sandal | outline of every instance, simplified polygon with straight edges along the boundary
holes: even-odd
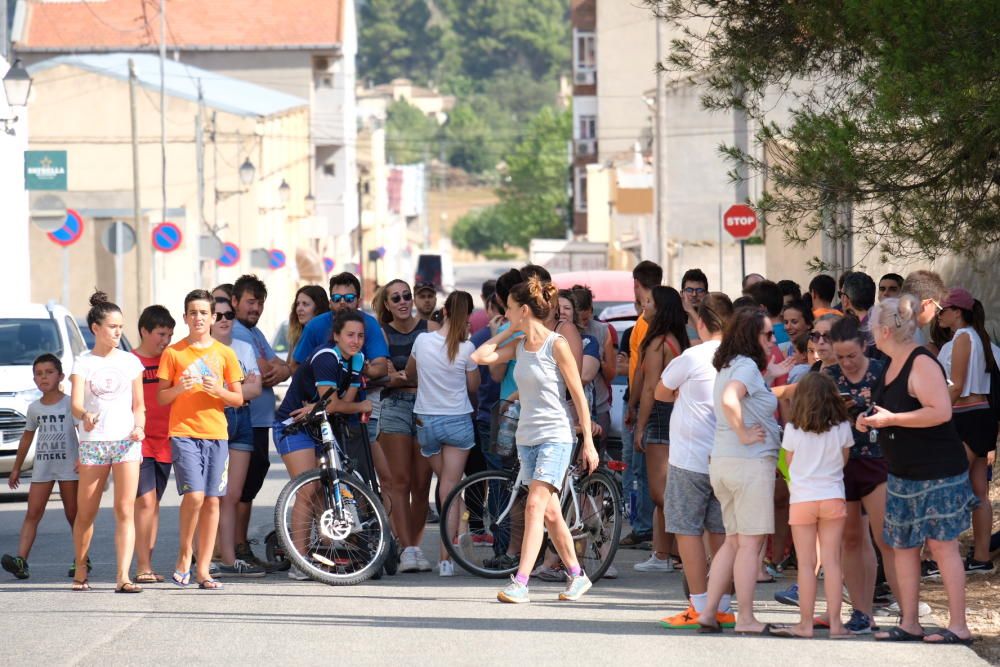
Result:
[[[161,575],[153,571],[146,571],[148,572],[137,573],[135,577],[136,583],[143,584],[152,584],[164,582],[164,577]]]
[[[190,571],[186,572],[175,570],[172,576],[172,580],[174,584],[181,587],[187,587],[190,583],[191,574]]]
[[[962,638],[958,636],[953,632],[947,629],[941,629],[924,636],[923,641],[926,644],[959,645],[970,646],[974,641],[973,637],[966,638]],[[934,641],[929,640],[930,637],[937,635],[942,639]]]
[[[80,581],[74,579],[71,590],[75,592],[81,592],[88,591],[92,590],[89,584],[89,579],[85,579]]]
[[[703,634],[717,634],[722,633],[722,629],[719,624],[709,625],[699,623],[698,626],[697,632]]]
[[[736,636],[746,636],[755,637],[772,636],[772,630],[783,627],[775,624],[766,623],[760,631],[735,631]]]
[[[125,582],[115,588],[115,593],[127,594],[131,594],[140,593],[143,591],[142,587],[138,585],[131,582]]]
[[[885,636],[881,637],[877,636],[873,638],[877,641],[900,642],[922,642],[925,635],[921,634],[917,634],[909,633],[897,625],[885,631]]]
[[[198,588],[202,590],[220,590],[224,587],[222,583],[217,580],[212,578],[208,578],[198,582]]]

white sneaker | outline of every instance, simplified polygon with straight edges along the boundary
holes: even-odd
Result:
[[[420,547],[414,547],[416,560],[418,567],[418,571],[423,572],[429,572],[433,569],[430,563],[422,551]]]
[[[875,609],[873,615],[882,617],[889,616],[900,616],[900,608],[898,602],[894,602],[887,606]],[[931,606],[921,600],[918,604],[918,616],[923,617],[931,614],[932,612]]]
[[[311,578],[293,565],[291,565],[287,573],[287,577],[292,580],[299,581],[307,581]]]
[[[406,547],[403,551],[400,557],[400,564],[398,570],[403,573],[416,572],[420,570],[417,558],[417,551],[415,547]]]
[[[641,572],[652,572],[673,573],[675,570],[672,560],[669,556],[665,559],[660,559],[653,552],[648,560],[635,564],[634,569]]]
[[[439,576],[444,577],[450,577],[454,576],[455,572],[454,567],[454,563],[449,560],[441,560],[438,566],[439,572]]]
[[[611,564],[608,568],[602,578],[609,579],[617,579],[619,576],[619,572],[615,565]]]

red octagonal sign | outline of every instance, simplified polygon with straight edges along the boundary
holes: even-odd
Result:
[[[741,240],[748,238],[754,233],[757,227],[757,216],[753,209],[746,205],[736,204],[727,209],[723,216],[723,225],[725,229],[730,235],[736,239]]]

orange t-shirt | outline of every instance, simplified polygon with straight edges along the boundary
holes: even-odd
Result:
[[[173,385],[179,384],[183,374],[194,375],[198,381],[193,388],[179,395],[171,405],[168,435],[211,440],[226,440],[228,436],[228,427],[224,409],[225,405],[223,400],[206,392],[199,381],[203,376],[211,375],[229,385],[243,380],[242,370],[235,354],[231,348],[217,341],[204,348],[195,347],[185,339],[166,349],[161,357],[158,373],[159,379],[168,381]]]
[[[639,362],[640,350],[642,344],[645,338],[649,326],[644,317],[640,314],[634,325],[629,341],[629,373],[628,382],[630,386],[633,380]]]
[[[839,316],[843,316],[843,313],[839,310],[831,308],[815,308],[813,312],[814,319],[818,319],[823,316],[831,314]]]

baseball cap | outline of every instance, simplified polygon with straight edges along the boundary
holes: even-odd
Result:
[[[430,290],[436,293],[437,289],[433,283],[427,281],[417,282],[414,288],[414,293],[418,293],[425,290]]]
[[[965,310],[973,311],[974,305],[974,299],[970,292],[960,287],[956,287],[951,289],[941,303],[941,308],[947,308],[956,307]]]

